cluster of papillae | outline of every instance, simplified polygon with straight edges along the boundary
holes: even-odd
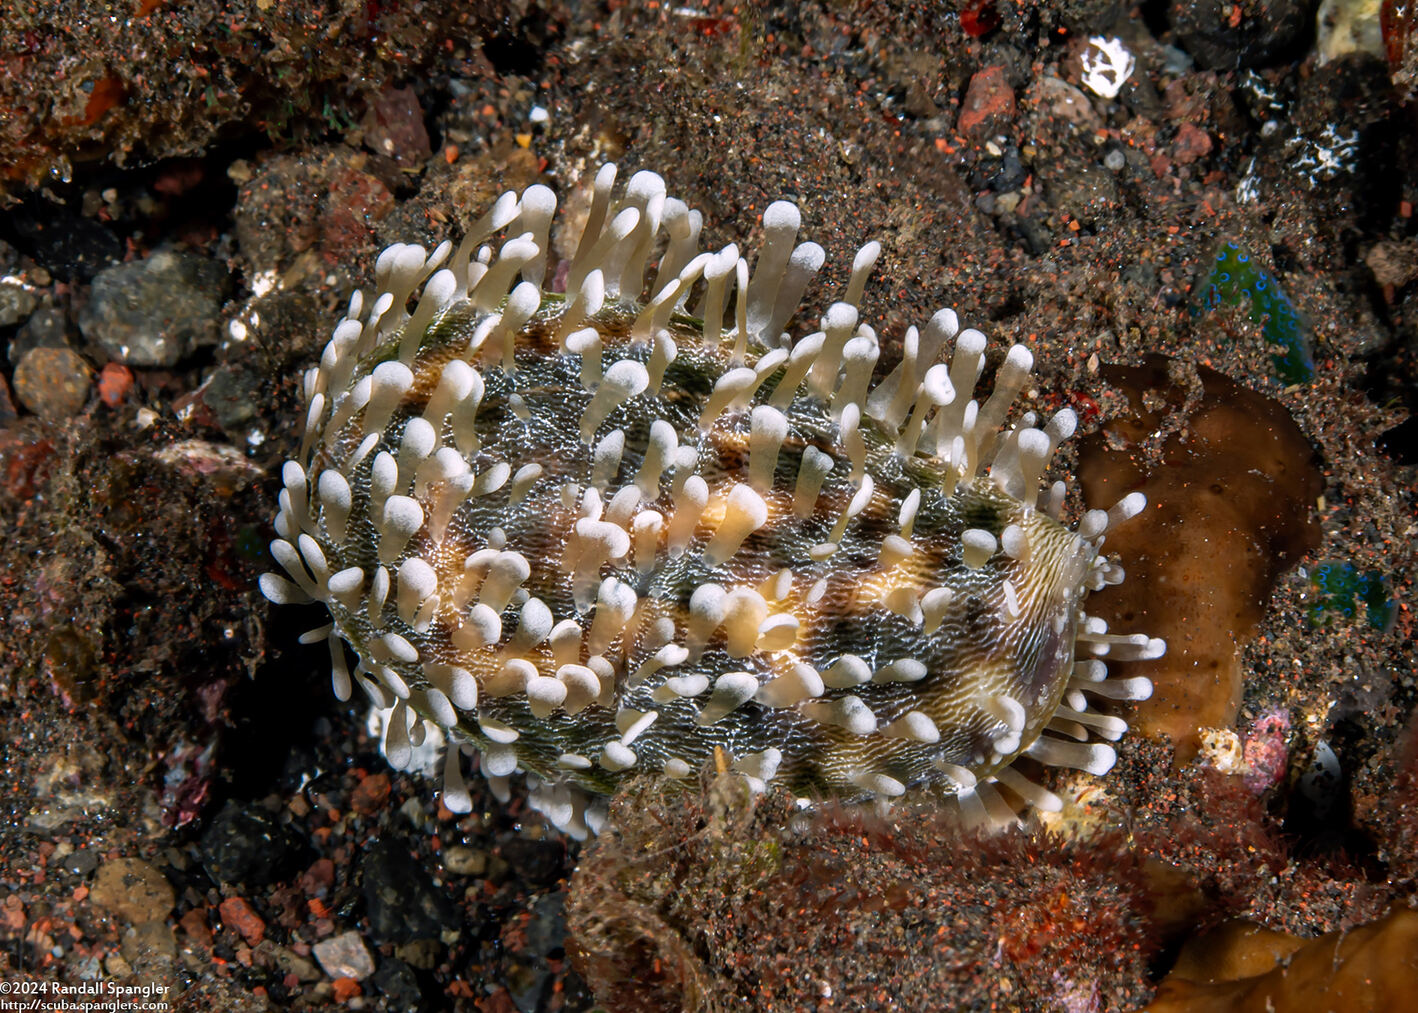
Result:
[[[333,622],[309,636],[329,639],[336,694],[346,699],[355,682],[389,714],[385,752],[399,766],[433,723],[448,736],[443,801],[454,812],[469,808],[459,754],[479,752],[482,771],[504,792],[508,775],[527,772],[535,805],[573,835],[595,828],[596,800],[636,771],[687,777],[717,759],[760,787],[771,780],[805,796],[894,797],[919,784],[953,795],[971,821],[1014,819],[996,784],[1045,809],[1060,801],[1010,766],[1019,755],[1103,774],[1113,758],[1123,720],[1091,709],[1089,698],[1138,699],[1151,691],[1147,679],[1110,677],[1104,661],[1158,656],[1160,640],[1109,634],[1082,610],[1086,593],[1123,577],[1098,551],[1105,530],[1142,509],[1139,493],[1068,528],[1058,520],[1064,485],[1041,486],[1049,456],[1076,424],[1066,409],[1039,427],[1032,412],[1005,425],[1033,362],[1024,346],[1008,349],[987,398],[971,397],[986,358],[985,339],[945,309],[900,339],[901,363],[878,377],[879,339],[855,308],[880,249],[872,242],[857,254],[842,300],[829,307],[816,331],[793,341],[783,332],[824,255],[815,243],[796,244],[800,212],[786,201],[768,207],[754,269],[735,247],[699,252],[700,215],[666,194],[660,176],[638,172],[613,203],[614,166],[598,173],[585,229],[556,293],[546,281],[555,196],[543,185],[504,195],[455,247],[393,246],[378,259],[375,297],[356,296],[305,384],[308,409],[299,457],[285,465],[273,554],[290,577],[265,574],[260,587],[275,602],[323,601]]]

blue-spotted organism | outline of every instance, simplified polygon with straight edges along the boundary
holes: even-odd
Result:
[[[1276,349],[1272,359],[1278,377],[1286,384],[1309,383],[1315,376],[1309,325],[1287,297],[1273,275],[1259,266],[1251,255],[1233,242],[1226,242],[1218,250],[1212,270],[1199,289],[1194,313],[1198,315],[1221,306],[1249,305],[1251,323],[1259,325],[1266,344]]]
[[[324,602],[332,622],[310,635],[328,642],[339,697],[358,686],[389,715],[385,753],[400,766],[433,726],[448,738],[443,801],[454,812],[470,807],[459,755],[479,753],[482,771],[502,793],[511,774],[525,772],[534,804],[572,835],[596,829],[606,794],[640,771],[684,779],[717,762],[757,786],[780,784],[803,797],[892,798],[917,785],[952,797],[971,822],[1011,822],[1018,799],[1053,810],[1061,801],[1014,766],[1020,757],[1104,774],[1127,725],[1106,706],[1150,694],[1148,679],[1110,672],[1112,662],[1159,656],[1165,645],[1144,634],[1114,635],[1084,609],[1087,592],[1123,580],[1122,568],[1099,551],[1105,532],[1144,508],[1140,492],[1069,525],[1060,520],[1065,485],[1042,482],[1051,455],[1077,424],[1069,409],[1044,422],[1010,409],[1033,369],[1031,352],[1016,345],[998,362],[992,390],[974,396],[987,357],[986,338],[945,309],[899,339],[900,363],[880,376],[881,341],[856,308],[881,247],[871,242],[857,254],[843,293],[808,334],[785,333],[825,255],[816,243],[796,243],[801,214],[787,201],[768,206],[754,266],[733,246],[700,252],[701,215],[667,194],[661,177],[641,171],[614,197],[615,167],[596,174],[579,242],[551,242],[557,199],[545,185],[505,194],[456,246],[392,246],[378,258],[374,295],[356,295],[304,386],[307,406],[298,456],[284,466],[272,553],[287,575],[265,574],[260,587],[273,602]]]
[[[1310,574],[1310,580],[1317,593],[1308,609],[1308,617],[1313,626],[1324,626],[1334,612],[1353,619],[1361,602],[1366,608],[1366,619],[1369,626],[1379,630],[1387,630],[1396,618],[1396,604],[1390,593],[1388,580],[1381,573],[1374,571],[1363,572],[1351,562],[1330,560],[1315,566]]]

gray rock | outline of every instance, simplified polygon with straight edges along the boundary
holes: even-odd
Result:
[[[548,959],[553,953],[562,954],[565,945],[566,929],[564,911],[565,893],[557,892],[540,897],[533,906],[531,919],[525,924],[525,943],[509,971],[506,983],[511,998],[520,1013],[535,1013],[548,1007],[555,981]]]
[[[172,367],[199,345],[216,343],[219,332],[224,272],[220,266],[195,254],[160,249],[145,260],[116,265],[99,272],[92,284],[89,301],[78,319],[84,336],[104,349],[113,360],[140,367]]]
[[[56,306],[39,306],[18,329],[14,338],[10,343],[9,356],[11,363],[17,365],[27,351],[37,348],[66,348],[67,321],[64,311]]]
[[[460,845],[454,845],[444,849],[441,856],[444,867],[450,874],[480,876],[486,871],[488,855],[485,851]]]
[[[1175,0],[1168,9],[1170,24],[1177,45],[1205,69],[1236,70],[1266,66],[1304,55],[1305,37],[1314,22],[1314,4],[1308,0],[1261,0],[1247,5],[1244,18],[1232,22],[1230,16],[1233,6],[1231,0]]]
[[[412,1012],[427,1008],[415,972],[407,963],[396,958],[383,960],[375,972],[372,980],[375,987],[384,997],[391,1010],[408,1011]]]
[[[421,939],[437,939],[445,929],[457,927],[457,911],[445,890],[434,884],[426,871],[403,849],[392,842],[375,840],[360,862],[370,934],[376,942],[410,942]]]
[[[39,298],[33,287],[15,277],[2,277],[0,281],[0,326],[9,326],[25,321],[39,304]]]
[[[317,943],[312,948],[313,954],[320,965],[331,978],[350,978],[361,980],[374,973],[374,961],[359,933],[349,931]]]
[[[208,873],[216,882],[260,886],[279,880],[299,866],[304,857],[302,845],[293,832],[262,808],[228,800],[208,826],[199,842],[200,860]]]
[[[91,385],[88,366],[78,354],[67,348],[40,347],[28,350],[17,365],[13,377],[15,395],[26,408],[43,418],[57,422],[76,416],[87,403]]]

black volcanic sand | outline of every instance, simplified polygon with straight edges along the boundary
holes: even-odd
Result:
[[[1369,923],[1413,901],[1418,880],[1412,601],[1418,166],[1413,107],[1401,88],[1418,70],[1402,21],[1390,36],[1397,64],[1318,38],[1305,3],[1148,5],[1139,18],[1103,2],[729,6],[501,4],[436,21],[428,5],[249,0],[62,4],[46,0],[0,17],[0,554],[0,749],[8,814],[0,830],[0,978],[161,986],[179,1010],[590,1010],[595,987],[608,1008],[908,1008],[917,993],[949,1008],[1134,1009],[1146,1003],[1196,932],[1242,918],[1298,940]],[[797,333],[840,291],[853,250],[874,237],[884,250],[862,310],[887,344],[946,304],[1000,349],[1023,341],[1037,357],[1032,408],[1078,410],[1082,435],[1146,473],[1169,460],[1249,461],[1246,430],[1198,423],[1205,376],[1292,421],[1302,438],[1274,467],[1310,477],[1277,517],[1231,521],[1206,505],[1242,486],[1238,473],[1179,483],[1168,512],[1178,536],[1147,548],[1177,563],[1208,525],[1224,525],[1274,582],[1256,591],[1250,566],[1187,571],[1247,600],[1246,615],[1208,633],[1240,675],[1234,710],[1207,705],[1190,764],[1166,737],[1126,736],[1110,776],[1055,781],[1078,804],[1044,826],[991,844],[964,840],[917,803],[888,818],[836,812],[794,819],[781,798],[754,805],[722,785],[685,797],[644,781],[618,807],[615,839],[584,848],[548,829],[517,794],[504,806],[476,778],[474,814],[460,819],[437,807],[433,780],[387,770],[360,706],[332,700],[325,649],[297,643],[320,609],[272,609],[258,593],[281,464],[297,445],[300,379],[384,245],[456,237],[501,190],[543,180],[567,195],[602,161],[655,170],[704,217],[706,243],[754,243],[766,204],[789,196],[830,259]],[[1317,369],[1313,381],[1287,387],[1247,306],[1209,308],[1202,297],[1220,243],[1245,248],[1302,315]],[[1137,66],[1114,99],[1086,89],[1082,61],[1093,35],[1121,37]],[[1374,577],[1389,614],[1316,585],[1320,567]],[[1154,353],[1171,357],[1175,396],[1114,382]],[[144,291],[168,295],[191,326],[155,339]],[[1060,474],[1078,488],[1080,439],[1061,455]],[[1139,579],[1123,609],[1163,608]],[[1276,549],[1279,521],[1307,535]],[[741,888],[746,921],[721,903]]]

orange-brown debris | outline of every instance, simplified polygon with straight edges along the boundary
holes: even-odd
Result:
[[[1293,1011],[1328,1010],[1336,1013],[1407,1009],[1412,1007],[1412,984],[1418,977],[1418,911],[1399,910],[1371,924],[1306,941],[1243,923],[1231,923],[1186,944],[1176,966],[1144,1013],[1289,1013]]]
[[[1105,366],[1103,378],[1126,395],[1130,408],[1083,443],[1078,471],[1089,506],[1108,506],[1132,490],[1144,491],[1149,507],[1129,525],[1109,535],[1106,551],[1119,553],[1130,577],[1123,586],[1105,589],[1089,600],[1089,613],[1101,615],[1115,632],[1146,631],[1167,640],[1166,656],[1139,664],[1138,670],[1153,680],[1154,696],[1137,707],[1136,726],[1149,736],[1169,735],[1183,760],[1195,753],[1199,728],[1231,726],[1241,701],[1241,651],[1256,629],[1278,576],[1319,544],[1319,527],[1310,516],[1322,486],[1312,447],[1280,404],[1210,369],[1154,355],[1140,367]]]

